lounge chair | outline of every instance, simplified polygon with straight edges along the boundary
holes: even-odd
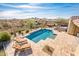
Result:
[[[54,50],[55,49],[47,45],[43,47],[43,51],[50,55],[52,55]]]
[[[14,41],[21,42],[28,41],[23,37],[16,37],[14,40]]]
[[[27,48],[31,48],[31,44],[30,44],[27,42],[17,42],[15,41],[14,45],[13,43],[13,48],[20,50],[27,49]]]
[[[28,42],[26,39],[22,38],[18,38],[14,40],[14,43],[12,47],[15,49],[15,54],[19,51],[23,51],[27,49],[31,48],[31,44],[29,43]]]
[[[29,44],[25,44],[21,46],[22,51],[23,50],[30,49],[31,47],[31,45]]]

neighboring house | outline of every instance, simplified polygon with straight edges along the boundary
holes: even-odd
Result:
[[[72,35],[79,36],[79,16],[72,16],[70,20],[69,21],[68,29],[67,32]]]
[[[52,21],[46,21],[46,26],[50,27],[54,27],[55,25],[56,24]]]
[[[40,19],[36,20],[37,24],[40,25],[41,25],[41,24],[46,26],[51,27],[55,26],[55,23],[52,21],[45,19]]]

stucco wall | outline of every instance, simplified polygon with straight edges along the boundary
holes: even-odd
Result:
[[[76,26],[73,22],[73,20],[75,20],[79,18],[79,17],[71,17],[71,19],[69,21],[67,33],[73,35],[77,35],[78,32],[79,34],[79,27]]]
[[[71,19],[69,22],[67,33],[73,35],[74,35],[74,34],[76,27],[73,23]]]

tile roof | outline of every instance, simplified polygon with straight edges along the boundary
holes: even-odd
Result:
[[[79,27],[79,19],[75,19],[77,20],[73,20],[73,23]]]

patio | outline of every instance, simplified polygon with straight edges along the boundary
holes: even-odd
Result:
[[[45,52],[44,50],[43,52],[43,49],[47,44],[50,48],[51,46],[54,50],[52,54],[52,56],[58,56],[60,55],[63,56],[61,55],[66,56],[75,55],[76,47],[78,46],[79,42],[78,38],[74,36],[68,34],[64,32],[60,32],[56,31],[55,32],[57,35],[55,39],[50,39],[48,38],[45,40],[44,41],[42,40],[37,43],[35,43],[32,41],[28,39],[28,42],[31,43],[31,49],[24,52],[19,52],[17,56],[50,56],[50,54]],[[15,51],[12,47],[13,42],[10,42],[10,43],[6,49],[6,52],[7,56],[14,56],[14,51]]]

